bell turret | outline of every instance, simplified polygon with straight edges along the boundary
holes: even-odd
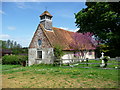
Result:
[[[40,16],[41,22],[40,20],[41,25],[42,23],[44,27],[47,31],[48,30],[52,31],[52,17],[53,17],[48,11],[44,11]]]

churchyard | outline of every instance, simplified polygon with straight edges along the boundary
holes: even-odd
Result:
[[[120,77],[119,73],[120,69],[120,37],[119,33],[120,19],[120,3],[114,2],[115,3],[109,2],[96,2],[92,3],[90,2],[86,2],[78,4],[78,2],[73,4],[69,3],[60,3],[38,4],[34,4],[27,2],[22,5],[3,2],[3,8],[0,14],[3,15],[3,21],[8,23],[4,23],[3,28],[3,33],[2,37],[0,41],[1,42],[0,47],[1,45],[0,54],[0,76],[2,76],[2,88],[93,88],[91,89],[98,88],[120,88],[120,83],[119,81]],[[47,6],[49,7],[48,11],[47,9],[43,12],[42,8]],[[37,27],[33,32],[34,25],[38,22]],[[15,32],[10,33],[9,29],[10,30],[15,30]],[[41,17],[39,22],[36,17]],[[35,32],[31,39],[29,39],[33,33]],[[22,12],[22,8],[24,8],[24,12]],[[12,26],[8,26],[10,22]],[[15,41],[8,39],[13,39],[17,41]],[[21,43],[22,45],[18,44],[17,42]],[[29,46],[27,45],[29,41]]]
[[[113,68],[116,66],[110,66],[111,69],[109,69],[94,67],[98,64],[93,64],[92,68],[80,68],[80,66],[81,64],[77,66],[73,67],[67,66],[66,65],[60,66],[47,65],[43,64],[38,64],[40,65],[35,65],[23,67],[19,65],[2,65],[2,87],[5,88],[118,88],[118,75],[119,69]],[[89,62],[96,63],[100,62],[99,61],[95,61],[93,60]],[[118,62],[112,61],[107,62],[110,63],[116,63]],[[87,65],[82,66],[83,67]],[[108,66],[109,68],[109,64]]]

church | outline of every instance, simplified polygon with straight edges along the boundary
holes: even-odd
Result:
[[[53,27],[52,22],[52,17],[53,17],[48,11],[44,11],[40,16],[40,24],[38,24],[38,26],[30,43],[28,53],[28,64],[30,65],[43,63],[46,64],[52,64],[54,59],[54,47],[55,45],[59,45],[63,47],[62,49],[64,53],[64,55],[60,58],[64,60],[65,59],[74,59],[75,57],[75,51],[70,49],[72,48],[70,46],[72,40],[75,40],[72,37],[73,34],[77,32],[73,32],[62,29],[61,28]],[[87,51],[86,57],[90,59],[94,59],[95,57],[95,53],[94,49],[95,49],[94,45],[91,44],[93,43],[86,43],[86,46],[88,46],[92,48],[88,48]],[[65,61],[62,63],[66,63],[69,61]]]

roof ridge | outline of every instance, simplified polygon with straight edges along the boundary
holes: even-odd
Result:
[[[62,30],[69,32],[76,33],[76,32],[66,30],[61,28],[53,27],[54,28]]]

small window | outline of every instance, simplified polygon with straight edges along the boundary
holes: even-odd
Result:
[[[38,45],[41,46],[42,42],[43,41],[39,39],[38,41]]]
[[[46,16],[43,16],[42,15],[41,20],[46,18],[44,17]]]
[[[42,51],[37,51],[37,58],[43,59],[42,58]]]

